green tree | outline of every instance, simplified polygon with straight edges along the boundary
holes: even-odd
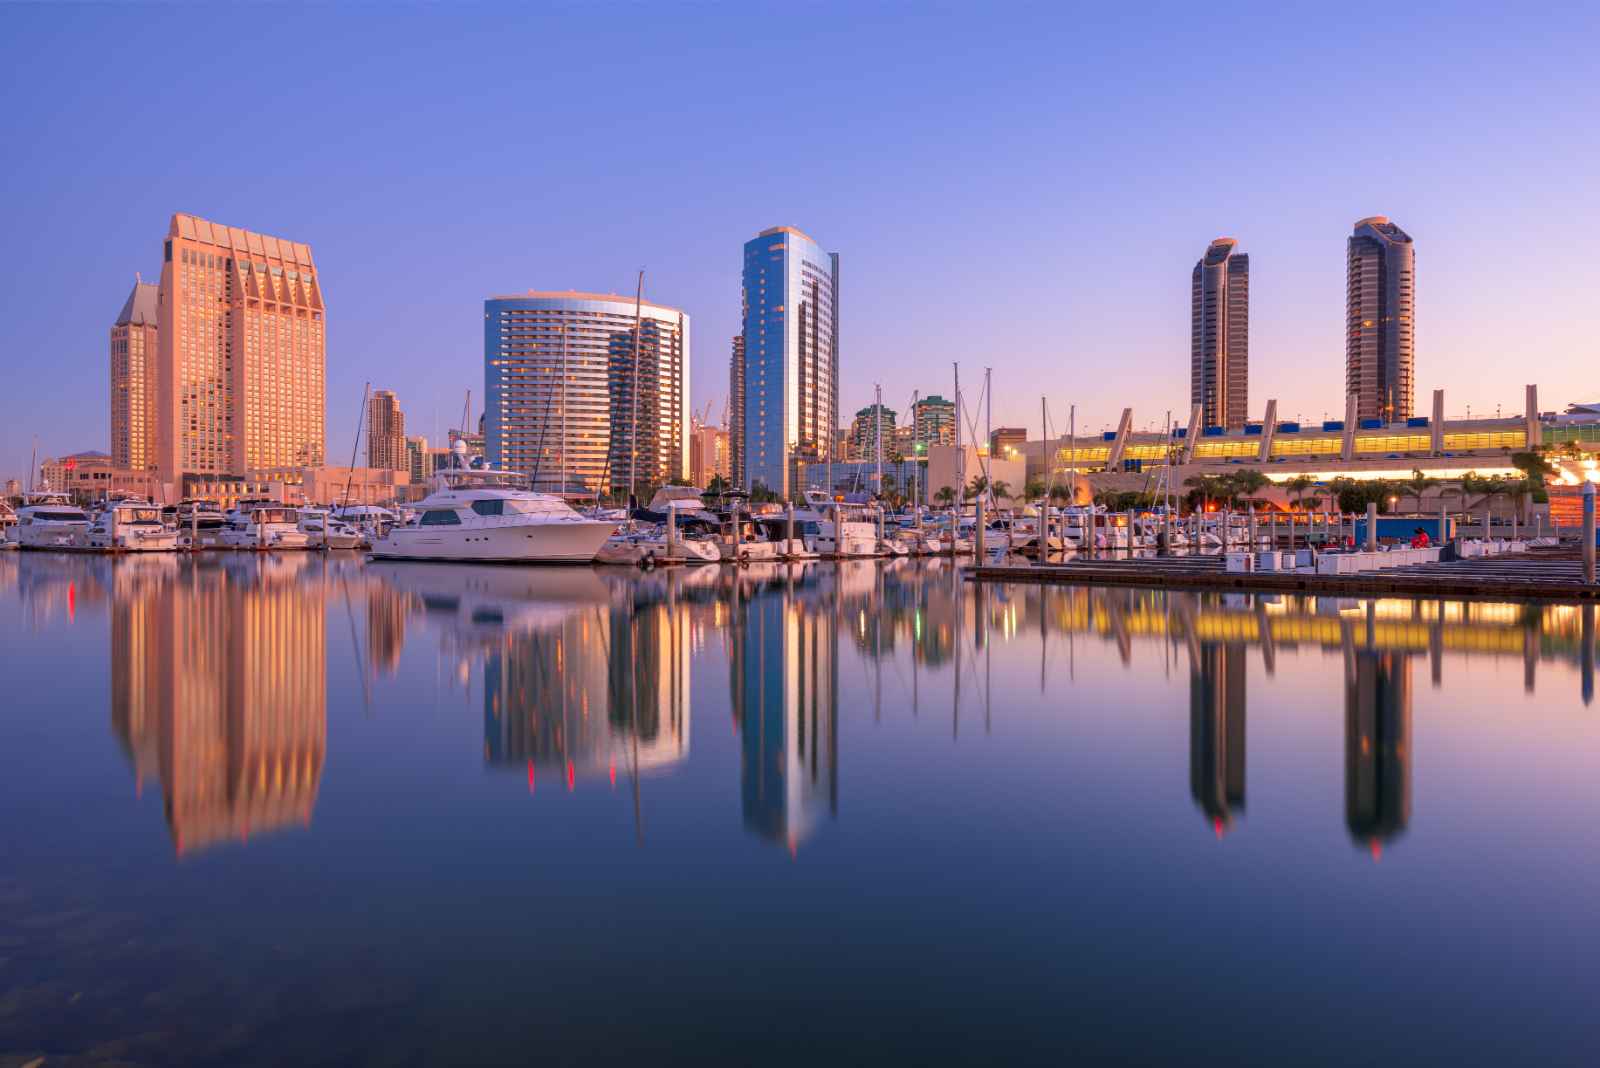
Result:
[[[968,485],[963,489],[963,499],[974,499],[983,494],[988,487],[988,479],[980,474],[974,476]]]
[[[1269,484],[1270,480],[1259,470],[1248,468],[1222,476],[1223,484],[1230,505],[1237,506],[1246,498],[1251,497]]]
[[[951,487],[947,485],[941,487],[934,495],[934,499],[940,504],[948,508],[953,504],[956,498],[956,491]]]
[[[1203,474],[1191,476],[1184,481],[1184,485],[1190,488],[1189,501],[1191,509],[1208,510],[1212,501],[1225,496],[1225,491],[1217,476]]]
[[[1300,503],[1307,492],[1316,485],[1316,481],[1312,476],[1305,474],[1300,474],[1288,480],[1284,485],[1288,494],[1296,503]]]
[[[1049,494],[1050,500],[1058,504],[1066,504],[1072,502],[1072,491],[1067,486],[1058,484],[1051,488]]]
[[[1035,501],[1044,498],[1046,491],[1045,483],[1037,477],[1027,480],[1024,489],[1024,496],[1029,501]]]
[[[995,480],[989,487],[991,499],[997,502],[1002,499],[1008,500],[1012,497],[1011,488],[1008,483],[1003,480]]]
[[[720,498],[730,488],[727,480],[720,474],[714,474],[708,482],[704,495]]]
[[[1416,511],[1421,512],[1423,495],[1427,490],[1440,485],[1440,480],[1426,476],[1420,469],[1414,469],[1411,478],[1402,483],[1414,498],[1416,503]]]

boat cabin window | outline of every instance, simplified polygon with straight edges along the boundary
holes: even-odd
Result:
[[[423,512],[419,520],[419,525],[429,526],[434,525],[460,525],[461,521],[457,513],[453,510],[429,510]]]
[[[281,524],[286,523],[293,524],[298,522],[298,517],[295,511],[291,509],[258,509],[254,514],[255,521],[259,523],[266,523]]]
[[[36,511],[32,513],[34,519],[45,521],[68,522],[85,522],[89,519],[83,512],[60,511]]]
[[[128,522],[143,524],[159,524],[161,520],[161,513],[153,508],[145,509],[141,508],[132,511],[129,516]]]
[[[471,504],[472,510],[480,516],[501,516],[505,514],[505,500],[499,498],[475,500]]]

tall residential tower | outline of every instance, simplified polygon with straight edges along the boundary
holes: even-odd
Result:
[[[735,451],[744,489],[760,484],[786,498],[818,480],[817,466],[831,462],[838,419],[838,254],[825,252],[809,236],[789,226],[765,230],[744,245],[742,347],[735,346],[736,359],[742,359],[743,375],[736,373],[733,424],[742,437]]]
[[[248,472],[323,464],[325,452],[325,312],[319,277],[308,246],[175,213],[166,239],[159,293],[159,349],[156,414],[156,465],[163,478],[175,481],[187,473],[243,475]]]
[[[368,403],[367,424],[367,464],[369,468],[393,470],[409,470],[411,466],[407,448],[403,413],[393,392],[386,390],[373,391]]]
[[[1357,418],[1392,422],[1409,418],[1413,414],[1414,376],[1414,252],[1412,238],[1382,215],[1359,220],[1348,242],[1347,279],[1346,392],[1357,396]]]
[[[111,456],[114,469],[145,471],[155,467],[156,402],[156,363],[158,359],[158,285],[137,281],[111,329],[110,348]]]
[[[1248,384],[1249,255],[1236,252],[1237,240],[1223,236],[1213,241],[1192,271],[1191,336],[1191,404],[1201,406],[1203,425],[1242,429],[1247,421]]]

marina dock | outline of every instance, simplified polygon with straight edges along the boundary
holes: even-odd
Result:
[[[1221,555],[1088,559],[1051,563],[1000,563],[972,565],[963,569],[965,579],[980,582],[1031,582],[1053,584],[1160,587],[1180,589],[1362,595],[1425,595],[1435,597],[1483,599],[1520,599],[1585,603],[1600,601],[1600,585],[1584,584],[1582,554],[1570,548],[1412,565],[1354,574],[1327,575],[1303,571],[1232,573],[1225,571]]]

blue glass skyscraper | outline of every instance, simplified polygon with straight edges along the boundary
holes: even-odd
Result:
[[[767,229],[744,245],[742,342],[735,340],[730,378],[733,413],[735,475],[745,489],[763,486],[787,498],[825,480],[824,468],[833,460],[834,435],[838,424],[838,254],[825,252],[809,236],[789,226]]]

